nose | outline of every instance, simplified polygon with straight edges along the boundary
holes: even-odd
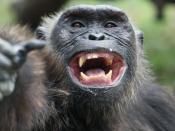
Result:
[[[96,34],[95,33],[91,33],[90,35],[89,33],[89,40],[104,40],[105,38],[104,34],[100,33]]]

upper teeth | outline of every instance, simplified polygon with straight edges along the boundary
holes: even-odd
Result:
[[[98,58],[98,55],[96,54],[88,54],[87,57],[87,59],[91,59]]]
[[[79,67],[82,67],[86,61],[86,60],[91,59],[95,59],[101,57],[103,57],[97,54],[91,53],[92,54],[87,54],[80,57],[79,60]],[[112,65],[113,59],[113,57],[108,58],[107,56],[103,56],[107,58],[105,59],[106,61],[106,65]]]

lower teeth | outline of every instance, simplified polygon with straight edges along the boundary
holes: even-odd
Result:
[[[87,80],[93,78],[97,78],[102,79],[103,78],[108,79],[112,79],[112,70],[111,70],[106,74],[103,72],[101,72],[97,74],[94,73],[94,74],[91,72],[85,72],[87,73],[80,72],[80,75],[82,79]]]

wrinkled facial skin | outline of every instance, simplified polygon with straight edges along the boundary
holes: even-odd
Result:
[[[133,79],[135,74],[136,60],[136,40],[135,33],[129,21],[127,16],[123,12],[116,8],[109,7],[103,6],[92,6],[80,7],[82,6],[72,8],[62,14],[54,29],[52,33],[51,40],[52,45],[55,51],[60,53],[62,57],[64,57],[62,62],[65,66],[67,75],[67,86],[73,90],[81,91],[82,92],[91,93],[96,95],[107,94],[111,96],[115,95],[116,97],[125,90],[129,88],[128,86]],[[105,71],[107,67],[99,67],[101,65],[108,66],[104,64],[105,59],[112,59],[114,56],[113,60],[117,62],[109,68],[107,72],[110,70],[113,72],[118,72],[122,67],[123,69],[119,75],[119,73],[115,73],[111,81],[101,77],[95,78],[100,74],[104,75],[104,72],[99,69],[94,70],[88,68],[104,68]],[[101,58],[97,59],[88,63],[84,64],[84,69],[79,69],[79,60],[81,56],[87,58],[88,56],[93,57],[95,55],[99,57]],[[82,80],[80,75],[81,71],[88,75],[90,74],[91,77]],[[116,66],[122,64],[117,71]],[[99,56],[105,56],[102,58]],[[115,77],[119,77],[118,79]]]

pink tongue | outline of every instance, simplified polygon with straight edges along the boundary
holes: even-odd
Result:
[[[105,75],[105,74],[104,70],[100,69],[93,69],[86,71],[85,75],[86,74],[88,76],[94,76],[101,75]]]

